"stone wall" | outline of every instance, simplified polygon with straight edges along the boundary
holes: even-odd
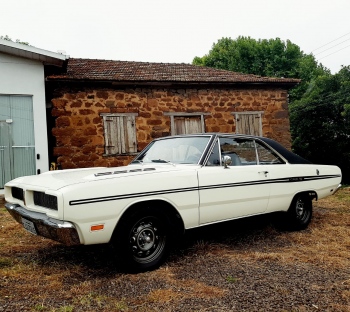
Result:
[[[56,146],[53,152],[63,169],[98,166],[118,166],[128,164],[134,156],[126,156],[110,157],[104,156],[104,142],[103,121],[100,113],[137,113],[136,122],[138,151],[142,150],[152,139],[168,135],[171,133],[169,116],[164,116],[164,112],[209,113],[205,118],[206,132],[235,132],[235,116],[231,113],[249,111],[264,111],[262,122],[263,136],[277,140],[287,148],[291,148],[291,142],[288,109],[288,98],[287,91],[279,89],[265,90],[196,89],[180,89],[174,90],[148,88],[150,89],[136,89],[120,90],[106,89],[100,90],[68,91],[60,90],[60,96],[53,99],[52,115],[56,118],[56,125],[51,132],[56,139]]]

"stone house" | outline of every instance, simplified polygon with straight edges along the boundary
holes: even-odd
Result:
[[[60,164],[63,169],[99,166],[116,166],[125,165],[154,138],[176,134],[206,132],[244,133],[265,136],[276,140],[288,148],[292,147],[291,143],[288,108],[288,90],[300,82],[296,79],[273,78],[250,75],[185,64],[171,64],[81,59],[69,58],[64,68],[46,76],[46,85],[47,101],[52,102],[51,113],[53,123],[52,134],[49,140],[53,143],[50,153],[50,159]]]

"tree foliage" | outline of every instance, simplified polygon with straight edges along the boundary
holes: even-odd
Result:
[[[343,174],[343,182],[350,183],[350,66],[342,68],[337,74],[333,75],[330,74],[317,77],[310,85],[308,90],[301,99],[293,102],[290,106],[291,131],[293,140],[293,148],[295,152],[307,158],[315,163],[330,164],[335,164],[341,167]]]
[[[303,80],[300,84],[290,92],[291,100],[299,99],[306,90],[310,81],[315,77],[330,72],[316,61],[313,55],[308,55],[301,51],[300,47],[288,40],[283,42],[280,38],[272,39],[262,39],[256,40],[249,37],[243,37],[241,36],[234,40],[230,38],[223,38],[213,45],[209,53],[201,57],[194,57],[193,64],[244,73],[272,77],[298,78]]]

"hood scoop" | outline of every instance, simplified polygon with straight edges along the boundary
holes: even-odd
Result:
[[[128,173],[139,172],[153,171],[157,169],[153,168],[138,168],[140,169],[136,169],[124,170],[114,171],[98,173],[94,174],[95,177],[106,176],[111,175],[115,175]]]

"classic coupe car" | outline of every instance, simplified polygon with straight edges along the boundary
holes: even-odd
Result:
[[[275,212],[283,212],[284,218],[293,230],[306,229],[312,217],[312,200],[322,198],[335,193],[340,186],[341,178],[341,170],[335,166],[312,164],[289,151],[273,140],[261,137],[215,133],[211,134],[185,135],[160,138],[153,141],[127,166],[112,168],[92,168],[51,171],[35,176],[20,177],[7,183],[5,189],[6,207],[10,214],[31,233],[49,238],[68,245],[112,243],[116,245],[121,258],[134,270],[143,271],[157,268],[165,259],[170,246],[188,229],[233,219]]]

